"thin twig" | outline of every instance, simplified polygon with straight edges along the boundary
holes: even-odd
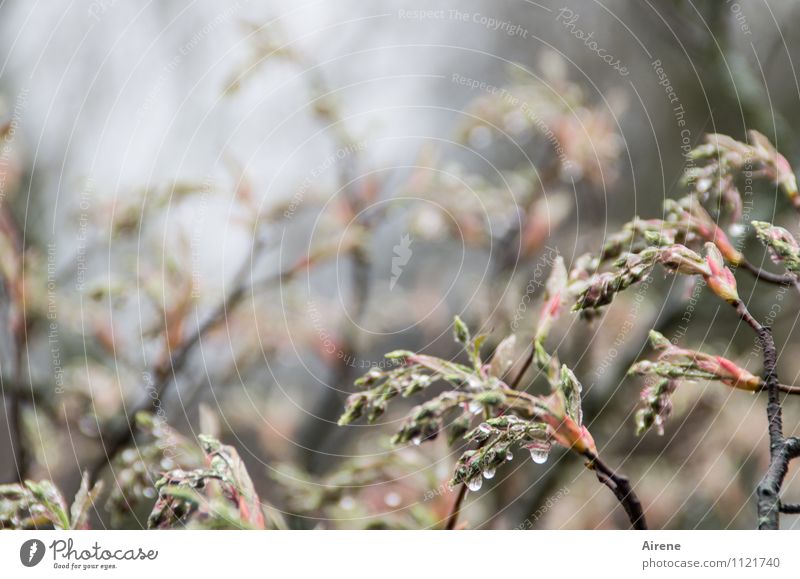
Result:
[[[748,261],[744,259],[737,265],[743,269],[751,273],[759,280],[778,285],[791,285],[800,293],[800,282],[796,276],[788,274],[784,275],[772,273],[761,269]]]
[[[247,272],[251,263],[261,248],[261,242],[255,241],[251,250],[250,259],[246,261],[236,278],[234,289],[221,301],[215,309],[172,354],[167,362],[158,365],[153,372],[153,387],[155,395],[148,395],[134,407],[131,412],[126,413],[126,424],[110,432],[100,433],[100,440],[105,452],[88,471],[91,480],[95,481],[105,466],[111,463],[116,456],[135,438],[135,430],[129,417],[135,417],[138,412],[150,410],[155,402],[162,398],[178,373],[184,368],[190,354],[201,341],[205,334],[228,316],[229,312],[237,306],[243,298],[252,293],[256,287],[248,283]],[[274,281],[282,281],[290,275],[286,272],[282,272],[270,279]],[[262,282],[258,289],[263,289],[267,285]]]
[[[458,518],[462,505],[467,493],[467,485],[463,483],[459,485],[458,492],[452,506],[446,522],[445,529],[448,530],[454,530],[457,524]]]
[[[800,514],[800,503],[791,503],[787,504],[780,504],[780,512],[787,514]]]
[[[643,509],[640,500],[633,490],[628,479],[625,477],[616,473],[596,455],[590,451],[586,451],[585,455],[589,460],[588,467],[595,471],[598,479],[611,490],[625,511],[630,521],[632,528],[638,530],[647,530],[647,525]]]
[[[526,359],[522,367],[516,376],[513,380],[508,386],[512,389],[517,389],[523,377],[530,367],[533,361],[535,353],[535,347],[532,345],[530,355]]]

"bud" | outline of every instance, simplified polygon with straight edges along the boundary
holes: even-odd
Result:
[[[756,231],[757,235],[760,240],[768,249],[773,262],[782,265],[789,271],[795,274],[800,274],[800,246],[793,236],[785,229],[766,222],[753,221],[752,224]]]
[[[454,316],[454,337],[457,342],[465,346],[467,346],[471,340],[469,331],[466,325],[459,316]]]
[[[724,261],[722,255],[719,250],[714,244],[710,242],[706,244],[706,262],[711,275],[706,275],[706,281],[710,289],[720,297],[729,303],[735,305],[740,302],[737,290],[736,282],[732,272],[724,265]]]
[[[545,340],[553,324],[558,317],[567,285],[567,273],[562,256],[557,256],[553,263],[550,275],[546,283],[546,288],[545,301],[542,307],[534,340],[542,342]]]
[[[697,253],[679,243],[671,246],[661,249],[658,255],[658,261],[666,268],[677,273],[687,275],[698,275],[707,276],[709,273],[708,267],[703,260]]]

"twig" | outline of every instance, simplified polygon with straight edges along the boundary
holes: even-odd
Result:
[[[456,526],[463,502],[466,496],[467,490],[467,485],[463,483],[459,485],[459,489],[448,516],[445,527],[446,530],[454,530]]]
[[[761,269],[744,259],[739,264],[740,267],[754,275],[759,280],[778,285],[791,285],[800,292],[800,283],[796,277],[788,274],[784,275],[772,273]]]
[[[508,386],[512,389],[517,389],[523,377],[530,367],[533,361],[535,353],[535,347],[532,345],[530,355],[526,359],[522,367],[516,376],[513,380]]]
[[[172,354],[167,362],[157,365],[154,371],[154,396],[148,395],[134,407],[131,412],[126,413],[127,423],[114,431],[105,434],[101,431],[100,440],[105,452],[88,471],[92,482],[95,481],[105,466],[111,463],[116,456],[135,438],[135,430],[130,421],[130,416],[135,416],[138,412],[150,409],[156,401],[161,399],[176,376],[184,367],[193,349],[201,342],[204,335],[226,317],[230,311],[237,306],[248,293],[252,294],[255,286],[247,283],[247,272],[251,263],[261,248],[261,242],[257,240],[251,249],[250,258],[246,261],[238,275],[234,288],[218,305],[215,309],[180,346]],[[287,278],[294,270],[282,272],[270,279],[273,281],[281,281]],[[260,282],[259,289],[266,287],[266,283]]]
[[[781,503],[780,506],[780,512],[787,514],[800,514],[800,503],[795,503],[785,504]]]
[[[590,451],[586,451],[585,455],[589,460],[588,467],[592,469],[596,472],[598,480],[609,488],[613,493],[625,511],[631,523],[632,528],[638,530],[647,530],[647,525],[643,509],[640,500],[633,490],[628,479],[625,477],[616,473],[597,456]]]

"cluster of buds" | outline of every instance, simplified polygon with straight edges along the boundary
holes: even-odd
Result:
[[[617,270],[593,275],[583,283],[572,311],[579,311],[589,308],[598,308],[611,302],[616,294],[647,278],[656,263],[660,264],[671,273],[703,277],[711,290],[727,302],[735,305],[739,303],[736,282],[732,272],[726,267],[722,254],[714,243],[709,242],[705,244],[706,258],[702,257],[696,252],[681,244],[677,244],[660,247],[650,247],[637,254],[630,254],[614,262]]]
[[[398,445],[410,442],[416,445],[420,444],[424,441],[433,440],[438,436],[443,427],[445,415],[454,409],[458,409],[464,404],[469,405],[470,397],[466,394],[455,391],[448,391],[414,408],[392,440],[392,444]],[[463,420],[456,420],[449,438],[454,439],[459,429],[463,427]],[[469,428],[470,420],[469,412],[466,412],[467,428]],[[503,401],[499,396],[494,402],[499,404]]]
[[[611,303],[616,294],[647,278],[655,264],[659,254],[658,250],[654,248],[649,248],[637,254],[629,254],[615,261],[616,271],[610,272],[595,273],[587,279],[575,284],[577,289],[577,298],[572,310],[577,311],[598,308]]]
[[[200,435],[199,439],[208,467],[188,471],[177,469],[166,472],[156,484],[158,498],[148,519],[149,528],[169,528],[178,525],[200,526],[208,528],[232,528],[265,529],[265,522],[261,501],[255,490],[252,480],[236,450],[230,446],[224,445],[212,437]]]
[[[409,397],[427,388],[432,384],[442,380],[466,385],[468,389],[482,389],[484,384],[470,367],[434,357],[401,350],[386,354],[386,358],[401,365],[387,370],[373,368],[355,382],[356,386],[367,389],[349,396],[346,403],[345,411],[339,420],[339,425],[348,425],[365,414],[369,422],[374,422],[385,412],[388,402],[397,396]]]
[[[87,529],[89,516],[102,489],[102,483],[98,482],[94,486],[90,485],[88,473],[84,473],[81,484],[72,505],[68,508],[61,492],[50,480],[36,482],[28,480],[21,484],[16,483],[0,485],[0,529],[36,529],[50,525],[54,528],[64,530]]]
[[[706,354],[698,351],[681,348],[675,345],[659,332],[650,331],[650,340],[652,347],[659,352],[656,362],[643,361],[635,364],[630,368],[630,373],[641,375],[656,375],[663,378],[691,380],[715,380],[732,387],[749,391],[759,391],[763,385],[762,379],[737,365],[732,361],[720,356]]]
[[[715,222],[696,197],[692,196],[687,196],[679,200],[668,199],[664,202],[665,228],[676,227],[681,231],[683,239],[681,243],[692,246],[695,239],[707,242],[712,242],[719,250],[727,262],[733,265],[738,265],[743,261],[743,256],[733,245],[724,231]]]
[[[478,447],[464,452],[457,462],[451,485],[465,483],[471,491],[478,491],[481,487],[483,478],[489,479],[493,478],[498,467],[513,459],[512,447],[519,444],[526,445],[547,440],[546,426],[541,422],[523,419],[514,415],[505,415],[488,419],[464,435],[464,439]]]
[[[637,431],[642,432],[655,423],[661,431],[661,425],[671,412],[669,397],[674,391],[679,381],[713,380],[734,388],[754,392],[763,388],[763,380],[727,358],[678,347],[659,332],[650,331],[650,340],[652,347],[660,353],[655,361],[639,361],[630,368],[629,373],[658,379],[656,386],[647,386],[641,395],[645,406],[637,414]]]
[[[581,385],[571,370],[563,364],[561,368],[559,383],[549,396],[537,399],[535,403],[537,417],[547,425],[547,429],[550,439],[564,447],[580,454],[592,453],[596,455],[596,448],[592,436],[582,423]]]
[[[201,466],[203,462],[203,455],[193,443],[170,427],[166,422],[145,411],[136,414],[135,423],[137,434],[137,443],[135,447],[125,449],[116,456],[112,464],[115,475],[115,480],[105,504],[106,510],[110,513],[112,525],[116,528],[123,526],[126,520],[139,507],[155,498],[157,494],[152,481],[157,480],[159,473],[173,469],[179,466],[188,469]]]
[[[742,214],[742,197],[736,185],[736,177],[744,171],[756,178],[764,178],[783,190],[795,206],[800,206],[797,183],[795,176],[787,160],[775,148],[765,136],[755,131],[749,131],[749,143],[743,143],[725,135],[713,134],[707,135],[705,143],[691,151],[689,155],[692,160],[705,163],[695,166],[686,171],[683,177],[684,185],[691,186],[694,192],[702,199],[720,199],[734,220],[738,221]]]
[[[782,265],[788,271],[795,275],[800,275],[800,246],[793,236],[785,229],[766,222],[753,221],[752,224],[756,231],[758,237],[767,248],[774,263]]]
[[[568,288],[568,277],[562,256],[557,256],[554,261],[547,281],[545,285],[545,293],[544,300],[535,333],[534,342],[543,343],[546,339],[553,325],[558,318],[563,304],[566,300]]]
[[[677,388],[678,381],[671,379],[657,380],[655,384],[647,386],[641,392],[642,407],[635,413],[636,434],[641,435],[655,425],[659,436],[664,434],[664,423],[672,413],[673,406],[671,397]]]

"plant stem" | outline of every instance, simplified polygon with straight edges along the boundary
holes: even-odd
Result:
[[[158,365],[153,372],[153,390],[156,396],[148,395],[127,413],[125,424],[116,429],[110,427],[99,435],[105,452],[88,470],[91,483],[95,482],[105,466],[110,464],[113,460],[135,437],[135,428],[130,417],[135,417],[138,412],[150,410],[161,399],[176,376],[183,368],[195,346],[201,343],[204,335],[221,321],[248,295],[252,295],[255,287],[248,282],[247,272],[262,246],[260,241],[256,239],[251,250],[250,258],[243,264],[242,269],[236,277],[234,288],[217,306],[211,314],[174,351],[166,362]],[[287,272],[282,272],[270,279],[280,281],[286,279],[294,269]]]
[[[758,528],[762,530],[779,530],[781,508],[780,501],[780,493],[788,468],[789,462],[800,454],[800,439],[794,437],[786,439],[783,434],[782,411],[779,393],[780,389],[776,368],[777,362],[777,353],[771,330],[761,325],[749,312],[741,301],[735,304],[737,312],[743,320],[751,326],[757,334],[762,349],[764,362],[764,379],[768,393],[767,414],[770,451],[770,460],[768,469],[756,489],[757,500]]]
[[[742,260],[738,265],[751,273],[759,280],[778,285],[792,285],[798,288],[798,281],[796,277],[792,275],[784,275],[772,273],[759,268],[746,260]]]
[[[467,487],[465,483],[462,483],[459,487],[458,492],[451,508],[451,510],[447,518],[445,528],[447,530],[454,530],[457,524],[459,514],[464,500],[466,496]]]
[[[625,477],[616,473],[596,455],[590,451],[586,451],[585,455],[589,460],[588,467],[596,472],[599,481],[608,487],[613,493],[624,509],[631,523],[632,528],[638,530],[647,530],[647,525],[643,509],[640,500],[633,490],[628,479]]]
[[[787,514],[800,514],[800,504],[795,503],[793,504],[780,504],[780,512]]]

